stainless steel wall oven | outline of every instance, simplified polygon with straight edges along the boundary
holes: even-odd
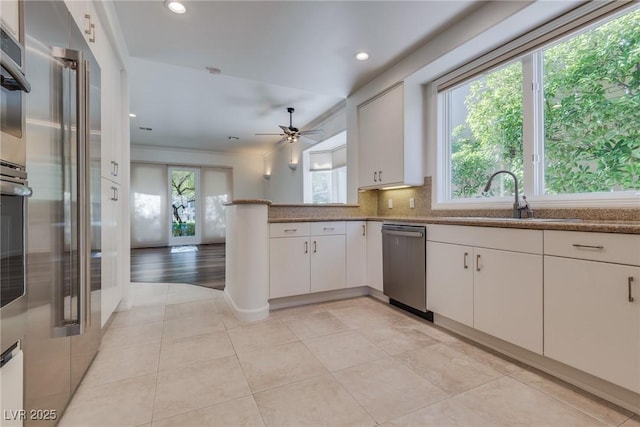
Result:
[[[14,166],[23,167],[25,163],[25,150],[24,135],[25,121],[24,92],[30,92],[30,85],[23,70],[24,56],[24,49],[20,43],[5,27],[0,25],[0,42],[2,53],[0,57],[1,70],[0,75],[1,84],[0,107],[0,156],[4,162]]]
[[[26,186],[26,173],[3,163],[0,167],[0,265],[0,349],[4,351],[21,339],[24,333],[25,323],[24,314],[27,308],[25,295],[26,287],[25,273],[26,261],[25,240],[26,200],[31,194],[31,189]]]
[[[30,91],[30,85],[24,73],[24,48],[19,41],[4,25],[0,24],[0,87],[0,188],[1,192],[0,207],[0,244],[1,248],[0,259],[0,352],[3,352],[23,338],[25,331],[26,293],[25,265],[26,261],[25,235],[26,225],[26,198],[32,194],[26,183],[25,110],[24,93]]]

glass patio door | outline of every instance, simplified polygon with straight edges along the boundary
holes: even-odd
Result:
[[[199,205],[200,181],[199,168],[177,167],[168,167],[169,189],[169,215],[170,219],[169,246],[197,244],[200,243],[201,226],[200,209]]]

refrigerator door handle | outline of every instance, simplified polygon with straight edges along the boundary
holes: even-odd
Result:
[[[80,335],[85,331],[90,323],[90,282],[89,278],[90,256],[90,250],[89,239],[90,227],[88,199],[88,155],[87,142],[88,126],[86,125],[88,117],[88,67],[81,51],[64,48],[52,47],[52,55],[63,62],[65,67],[75,71],[75,100],[76,114],[75,133],[76,137],[69,149],[70,167],[77,169],[76,177],[70,170],[70,186],[69,191],[76,193],[77,201],[75,208],[75,212],[71,212],[70,225],[71,232],[75,234],[75,246],[72,238],[69,251],[72,269],[70,280],[70,286],[69,305],[64,302],[66,297],[63,290],[62,299],[63,303],[61,319],[54,331],[55,336],[63,336]],[[67,304],[70,310],[69,317],[65,316]],[[74,259],[73,252],[77,244],[77,255]],[[69,130],[73,127],[69,122]]]
[[[81,120],[83,127],[83,131],[78,140],[81,161],[79,185],[80,203],[80,226],[82,227],[80,253],[81,267],[83,272],[80,283],[81,289],[83,315],[82,334],[91,326],[92,317],[91,298],[91,218],[90,171],[91,162],[89,149],[90,133],[89,119],[90,115],[90,65],[88,60],[82,59],[78,74],[82,74],[82,81],[78,80],[78,100],[82,99],[82,104],[77,107],[82,109]]]

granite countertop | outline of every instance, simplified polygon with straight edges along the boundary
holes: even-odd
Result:
[[[640,234],[640,221],[585,220],[575,219],[551,219],[545,218],[523,219],[479,217],[344,217],[340,218],[332,217],[311,217],[307,218],[275,218],[269,219],[269,223],[302,222],[337,221],[358,221],[369,220],[389,222],[404,223],[442,224],[509,228],[546,230],[583,231],[635,234]]]
[[[226,206],[236,205],[247,204],[261,204],[270,205],[273,203],[269,200],[263,199],[236,199],[238,200],[233,200],[229,202],[224,203],[223,205]]]

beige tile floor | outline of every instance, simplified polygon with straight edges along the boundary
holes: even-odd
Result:
[[[101,349],[61,421],[60,426],[377,426],[611,426],[640,427],[640,417],[552,378],[479,348],[423,321],[369,297],[311,305],[273,312],[267,320],[251,323],[238,322],[230,312],[220,291],[187,285],[133,283],[133,309],[117,313],[103,339]]]

